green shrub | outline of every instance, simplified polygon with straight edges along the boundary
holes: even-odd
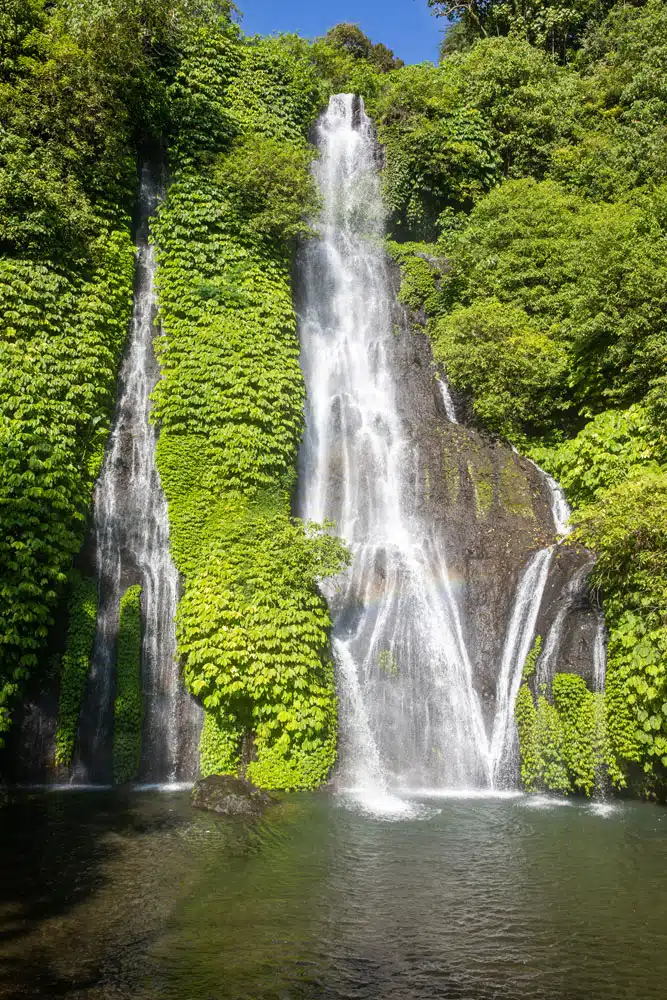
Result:
[[[553,449],[533,448],[533,458],[558,480],[572,503],[581,506],[593,501],[603,491],[638,473],[661,457],[661,449],[645,408],[637,404],[625,410],[607,410],[589,421],[576,437]]]
[[[526,434],[551,430],[567,407],[566,398],[568,359],[563,347],[541,330],[539,325],[522,309],[490,298],[467,307],[459,307],[440,319],[431,330],[434,357],[445,369],[452,386],[473,396],[473,413],[490,429],[509,438],[524,438]]]
[[[640,766],[647,775],[663,782],[667,761],[667,531],[667,473],[662,470],[638,470],[619,484],[598,492],[596,500],[574,514],[575,538],[591,547],[599,556],[591,579],[604,592],[606,616],[610,632],[607,671],[608,724],[611,746],[619,760]]]
[[[141,750],[141,738],[143,714],[143,703],[141,671],[142,628],[141,609],[141,586],[131,586],[123,595],[120,602],[120,608],[116,658],[116,690],[114,702],[113,775],[115,783],[123,783],[133,780],[138,774]]]
[[[296,479],[296,455],[302,431],[304,392],[290,280],[292,241],[303,228],[299,210],[312,206],[312,183],[307,173],[311,157],[305,137],[322,98],[312,67],[294,58],[289,42],[272,40],[245,45],[235,63],[235,75],[226,87],[222,107],[236,124],[236,138],[219,148],[207,167],[190,152],[174,170],[174,179],[155,228],[158,260],[157,280],[162,330],[158,350],[163,376],[155,391],[153,416],[160,425],[157,461],[169,506],[172,554],[186,584],[177,615],[177,639],[188,689],[204,703],[206,714],[200,745],[201,773],[226,773],[238,769],[243,735],[253,735],[254,756],[247,775],[264,787],[309,787],[323,782],[336,757],[336,700],[328,637],[331,619],[315,581],[343,566],[346,554],[337,539],[290,518],[290,494]],[[211,90],[225,82],[230,68],[212,61],[206,67]]]
[[[55,764],[69,767],[73,756],[82,698],[90,667],[95,635],[98,598],[96,581],[78,577],[73,584],[69,605],[69,623],[66,648],[61,665],[59,702],[56,738]]]
[[[522,785],[527,792],[550,791],[565,794],[582,794],[590,796],[603,772],[607,773],[619,784],[621,776],[607,735],[604,694],[590,692],[581,676],[568,673],[558,673],[554,676],[550,701],[545,692],[539,692],[535,701],[525,680],[518,693],[515,708],[519,737]]]

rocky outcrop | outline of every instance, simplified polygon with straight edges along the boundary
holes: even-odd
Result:
[[[245,779],[227,775],[213,775],[198,780],[194,786],[191,799],[193,807],[211,811],[227,816],[235,817],[258,818],[268,806],[276,802],[275,797],[261,790]]]
[[[463,613],[464,635],[473,666],[475,686],[480,696],[488,726],[495,712],[498,674],[507,627],[522,572],[535,551],[557,543],[549,489],[544,476],[529,460],[513,452],[511,448],[473,425],[465,399],[455,398],[460,424],[448,420],[429,340],[419,320],[397,302],[395,309],[394,363],[396,367],[400,413],[414,444],[414,485],[415,513],[436,530],[443,542],[449,570]],[[591,684],[594,658],[593,653],[599,614],[584,584],[574,600],[568,589],[571,580],[592,567],[592,554],[579,546],[560,544],[554,551],[536,625],[536,632],[545,639],[566,604],[560,643],[551,663],[551,671],[579,673]],[[398,268],[394,272],[397,292],[401,282]]]

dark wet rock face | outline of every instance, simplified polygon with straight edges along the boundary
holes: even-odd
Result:
[[[238,816],[252,818],[260,817],[268,805],[275,803],[275,798],[268,793],[259,789],[247,780],[229,775],[215,775],[199,779],[194,786],[191,799],[194,808],[207,810],[231,817]]]
[[[488,725],[495,710],[497,682],[507,628],[521,573],[534,552],[557,542],[548,484],[538,469],[506,444],[474,427],[448,420],[429,341],[417,319],[397,303],[395,310],[396,337],[394,345],[400,414],[414,442],[415,455],[414,476],[416,513],[440,535],[447,553],[449,571],[455,583],[474,675],[474,684],[482,703]],[[577,545],[560,544],[554,551],[535,630],[545,639],[564,606],[562,640],[551,662],[551,672],[576,672],[592,683],[593,653],[598,613],[585,587],[585,576],[595,562],[590,552]],[[569,583],[579,573],[584,582],[578,595],[569,594]],[[459,420],[467,417],[465,401],[456,399]],[[395,291],[400,287],[400,272],[394,268]]]

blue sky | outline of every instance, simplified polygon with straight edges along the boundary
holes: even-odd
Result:
[[[276,32],[294,32],[310,38],[324,34],[334,24],[346,21],[357,23],[373,42],[383,42],[406,62],[437,61],[439,41],[442,33],[443,21],[434,17],[427,6],[427,0],[331,0],[327,3],[320,0],[235,0],[236,5],[243,13],[242,27],[247,34],[270,34]]]

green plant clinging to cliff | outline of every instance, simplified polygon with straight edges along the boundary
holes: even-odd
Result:
[[[113,772],[114,783],[125,783],[137,777],[140,761],[143,708],[141,673],[142,622],[141,615],[141,586],[131,586],[123,595],[120,602],[116,660],[116,690],[114,704]]]
[[[603,694],[588,691],[584,679],[574,674],[558,673],[554,676],[550,700],[543,691],[534,700],[526,680],[522,685],[517,696],[515,712],[518,726],[521,761],[521,779],[526,791],[552,791],[564,794],[578,793],[590,796],[595,788],[598,777],[605,770],[618,782],[620,776],[606,735],[605,701]]]
[[[178,40],[185,16],[195,12],[188,0],[31,0],[4,6],[0,21],[0,305],[3,321],[0,337],[0,743],[29,674],[39,681],[41,659],[56,608],[84,534],[93,486],[100,464],[114,400],[116,374],[130,319],[134,250],[129,227],[137,185],[137,142],[149,142],[171,126],[166,119],[165,90],[178,62]],[[71,753],[71,731],[75,723],[68,718],[57,751],[63,760]]]
[[[276,41],[240,44],[236,28],[223,23],[213,30],[233,48],[232,64],[210,60],[204,77],[229,122],[228,139],[215,150],[198,148],[195,136],[181,135],[182,157],[154,233],[158,251],[158,283],[162,337],[158,348],[163,377],[155,392],[154,418],[161,424],[157,461],[169,506],[173,556],[186,584],[177,615],[177,638],[188,687],[206,706],[200,751],[203,774],[238,770],[243,736],[251,733],[255,753],[246,773],[264,787],[307,788],[323,782],[335,759],[336,711],[333,669],[328,646],[329,613],[315,581],[340,569],[346,558],[338,539],[290,518],[290,494],[294,485],[296,455],[302,429],[304,392],[290,283],[290,263],[294,237],[304,232],[303,210],[315,205],[306,133],[324,97],[312,69],[292,57],[289,44]],[[190,74],[183,73],[180,88],[197,85]],[[201,63],[201,47],[191,57]]]
[[[69,766],[72,759],[75,743],[82,696],[89,670],[95,634],[98,598],[96,582],[79,577],[72,586],[69,608],[69,622],[66,651],[62,659],[56,743],[55,762],[59,765]]]

